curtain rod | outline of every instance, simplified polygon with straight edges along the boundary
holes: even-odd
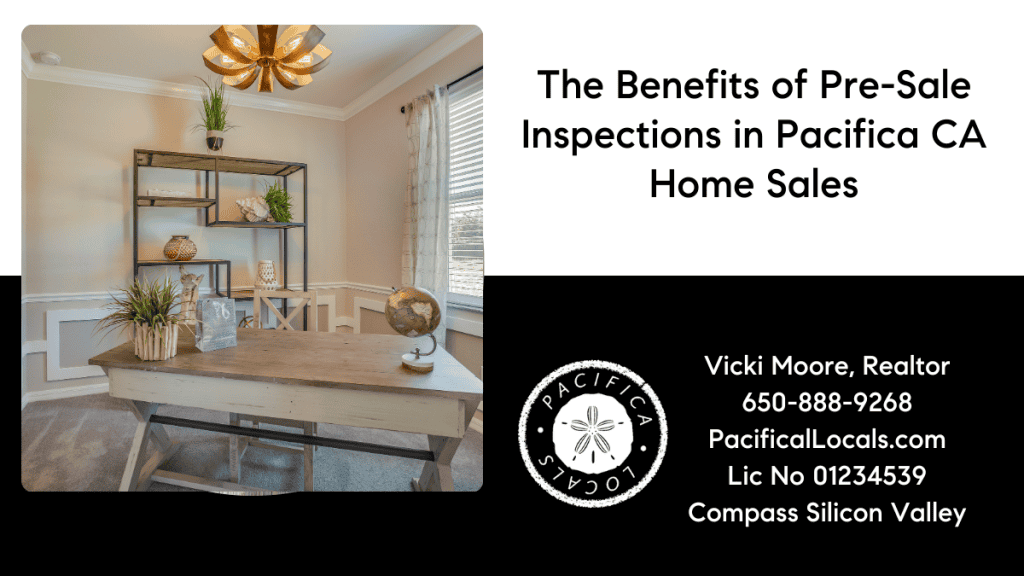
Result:
[[[483,70],[483,65],[447,84],[446,88],[450,88],[453,85],[458,83],[472,75]],[[404,114],[405,112],[405,106],[401,106],[401,113]]]

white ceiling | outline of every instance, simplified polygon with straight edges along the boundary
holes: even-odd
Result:
[[[209,37],[219,25],[199,26],[44,26],[32,25],[23,30],[22,39],[36,62],[40,51],[54,52],[61,57],[61,67],[72,68],[182,84],[199,84],[195,76],[220,81],[220,76],[205,68],[201,54],[213,44]],[[333,52],[328,66],[314,75],[312,84],[293,91],[287,90],[275,82],[274,93],[259,93],[255,84],[244,92],[264,97],[343,108],[454,28],[456,26],[380,26],[318,25],[326,34],[321,43]],[[249,29],[256,35],[256,26],[248,25]],[[281,25],[278,31],[282,31],[289,25]]]

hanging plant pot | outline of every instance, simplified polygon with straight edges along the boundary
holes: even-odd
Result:
[[[133,325],[135,349],[135,354],[139,359],[149,361],[165,360],[175,356],[177,351],[178,324],[174,323],[169,325],[158,324],[155,329],[148,324]]]
[[[223,144],[223,131],[217,130],[207,130],[206,140],[207,146],[210,151],[219,151]]]

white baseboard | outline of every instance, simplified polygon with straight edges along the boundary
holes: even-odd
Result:
[[[26,407],[28,403],[43,400],[48,400],[66,398],[87,395],[105,393],[109,392],[109,382],[102,382],[100,383],[70,387],[59,388],[51,390],[31,392],[26,393],[22,398],[22,410]]]
[[[483,434],[483,428],[482,421],[472,417],[470,424],[470,428],[476,430],[482,434]]]

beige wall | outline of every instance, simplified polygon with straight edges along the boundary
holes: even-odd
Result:
[[[21,75],[21,147],[21,174],[22,196],[24,197],[25,191],[27,130],[27,91],[28,81],[23,71]],[[26,341],[26,328],[27,324],[24,312],[24,304],[22,304],[21,313],[21,343],[23,348]],[[25,358],[23,354],[21,362],[21,394],[23,398],[26,391],[25,366]],[[21,232],[21,257],[23,266],[25,260],[26,228],[23,224]],[[21,276],[21,296],[25,297],[25,276],[24,271]],[[22,201],[22,221],[24,225],[26,213],[26,206]]]
[[[397,286],[401,280],[403,202],[407,184],[408,158],[407,135],[405,120],[400,108],[435,85],[446,84],[483,64],[483,36],[480,35],[449,56],[361,111],[346,121],[345,143],[349,164],[347,174],[348,208],[345,231],[349,247],[347,277],[349,281],[384,286]]]
[[[483,36],[482,34],[444,59],[358,113],[346,121],[345,143],[348,160],[347,181],[347,199],[348,211],[345,228],[347,240],[346,278],[351,282],[397,287],[401,281],[402,227],[408,165],[407,135],[404,116],[400,108],[435,85],[447,84],[483,64]],[[447,347],[458,360],[479,376],[482,362],[482,338],[449,336]],[[450,310],[450,316],[461,316],[482,321],[482,314]]]
[[[26,184],[26,293],[102,292],[128,283],[132,276],[132,150],[136,148],[205,153],[204,133],[189,134],[190,126],[199,122],[199,102],[35,80],[28,82],[28,124]],[[344,123],[297,115],[236,107],[229,112],[229,121],[240,127],[226,133],[225,155],[301,161],[309,166],[309,282],[336,282],[344,279],[345,238],[339,225],[345,217],[345,130]],[[202,210],[170,208],[140,208],[139,258],[158,257],[171,234],[188,234],[197,244],[199,257],[232,259],[233,285],[251,285],[257,259],[272,259],[280,263],[278,231],[202,227]],[[262,192],[262,178],[232,174],[222,176],[221,220],[241,219],[233,200]],[[140,169],[140,193],[154,187],[199,192],[199,173],[145,168]],[[289,231],[289,281],[301,280],[302,230]],[[301,177],[289,180],[296,218],[302,219]],[[175,269],[154,269],[160,275]]]
[[[23,126],[31,127],[23,139],[23,296],[60,295],[114,291],[132,281],[132,152],[133,148],[206,153],[203,132],[189,133],[199,119],[199,102],[35,80],[23,80]],[[227,132],[224,155],[298,161],[308,164],[309,226],[309,283],[331,284],[344,281],[345,238],[341,225],[345,217],[345,128],[342,122],[234,106],[228,120],[239,127]],[[188,234],[197,245],[198,257],[231,259],[233,287],[252,286],[257,260],[273,259],[281,272],[280,232],[271,230],[204,228],[201,209],[139,208],[139,258],[161,258],[163,246],[172,234]],[[95,308],[105,305],[105,299],[38,302],[23,304],[24,341],[46,341],[45,316],[49,310]],[[89,333],[93,322],[68,323],[62,326],[61,366],[81,366],[81,356],[111,343]],[[46,353],[34,353],[25,358],[23,393],[102,383],[103,377],[52,381],[46,371]],[[221,220],[242,219],[233,200],[261,193],[268,178],[226,174],[221,177]],[[144,168],[139,170],[139,190],[142,195],[150,188],[177,189],[202,195],[201,178],[194,172]],[[302,230],[289,230],[289,283],[302,285]],[[302,173],[288,179],[295,219],[302,220]],[[178,277],[177,267],[148,268],[149,275]],[[74,335],[90,335],[90,342],[63,342]],[[206,274],[209,281],[209,267],[189,267],[190,272]],[[241,308],[251,310],[251,302],[237,302]],[[323,289],[322,295],[339,292]]]

